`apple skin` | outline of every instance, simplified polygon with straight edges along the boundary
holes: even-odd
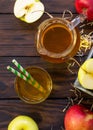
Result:
[[[75,5],[77,12],[81,14],[85,12],[83,11],[87,12],[85,14],[87,15],[87,19],[91,21],[93,20],[93,0],[75,0]]]
[[[74,105],[70,107],[67,111],[64,118],[64,122],[65,130],[93,130],[93,112],[92,112],[88,109],[81,105]]]
[[[39,130],[39,129],[36,123],[33,119],[28,116],[22,115],[20,115],[16,117],[9,123],[8,128],[8,130]]]

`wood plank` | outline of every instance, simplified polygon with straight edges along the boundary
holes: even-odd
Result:
[[[49,15],[44,14],[40,19],[33,23],[29,24],[22,21],[18,19],[12,14],[1,14],[0,17],[0,31],[3,31],[1,30],[5,31],[14,30],[14,31],[18,30],[23,31],[23,30],[28,31],[26,30],[33,31],[37,31],[38,26],[45,20],[51,17],[47,16]],[[55,14],[57,13],[53,14],[54,13],[50,14],[54,17],[58,17],[61,18],[62,16],[62,14]],[[91,26],[86,26],[83,28],[87,29],[85,30],[92,29]],[[73,19],[77,16],[77,14],[73,14],[72,20]],[[70,17],[70,15],[68,14],[66,14],[65,17]],[[87,21],[84,23],[88,24],[90,22]],[[83,24],[82,22],[81,26]]]
[[[16,56],[14,55],[20,56],[24,56],[22,55],[29,56],[33,56],[37,55],[37,53],[35,41],[35,31],[30,32],[30,30],[22,30],[24,31],[19,30],[11,31],[13,30],[8,30],[4,31],[6,30],[1,30],[0,33],[1,36],[0,41],[0,48],[3,48],[1,49],[0,50],[0,56],[4,56],[9,55],[14,56],[12,55]]]
[[[63,124],[63,120],[64,112],[63,114],[62,110],[66,104],[66,102],[62,101],[64,102],[58,100],[52,101],[53,100],[48,101],[44,101],[46,102],[39,104],[41,105],[36,104],[38,105],[32,105],[24,104],[23,102],[16,100],[17,101],[13,100],[11,101],[7,100],[9,101],[5,100],[7,101],[0,101],[0,114],[2,117],[0,120],[0,129],[2,130],[6,130],[9,123],[13,118],[19,115],[27,115],[33,118],[37,123],[40,129],[41,130],[45,130],[49,129],[50,130],[52,125],[54,127],[53,130],[56,130],[60,128]]]
[[[0,51],[0,56],[8,56],[6,55],[13,56],[38,56],[36,48],[34,46],[30,45],[26,44],[28,45],[21,45],[23,44],[19,45],[21,44],[17,45],[18,44],[14,45],[15,44],[11,45],[10,44],[8,45],[4,44],[6,45],[0,45],[0,48],[2,48]]]
[[[62,125],[64,128],[64,118],[66,110],[64,113],[63,110],[66,106],[68,102],[68,100],[63,99],[65,100],[59,99],[61,100],[54,99],[56,100],[46,100],[46,101],[39,104],[33,105],[29,104],[25,104],[25,103],[19,100],[0,100],[0,116],[3,118],[0,118],[0,130],[6,130],[8,125],[12,119],[19,115],[27,115],[31,117],[35,120],[38,125],[40,129],[41,130],[51,130],[51,127],[53,127],[53,130],[57,130],[61,129]],[[93,101],[91,100],[85,100],[85,101],[81,103],[86,106],[86,103],[89,109],[91,105],[92,102],[93,104]]]
[[[45,7],[45,10],[49,12],[54,12],[58,13],[63,12],[63,10],[67,9],[73,11],[71,12],[76,13],[74,5],[74,1],[73,0],[69,0],[69,3],[68,1],[60,0],[55,1],[57,0],[50,0],[52,1],[48,0],[42,0],[43,3]],[[15,0],[0,0],[0,13],[13,13],[13,8],[14,6]]]

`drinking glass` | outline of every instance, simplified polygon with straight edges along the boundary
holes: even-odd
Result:
[[[36,66],[30,66],[26,68],[26,71],[31,74],[32,77],[42,86],[44,91],[38,91],[41,89],[37,88],[36,88],[22,79],[18,77],[16,77],[15,82],[15,89],[20,99],[21,99],[27,103],[32,104],[36,104],[41,102],[45,100],[50,95],[52,88],[52,80],[48,72],[44,69],[40,67]]]

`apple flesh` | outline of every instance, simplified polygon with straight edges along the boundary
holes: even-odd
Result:
[[[44,7],[43,3],[38,0],[16,0],[15,4],[14,5],[14,15],[21,20],[23,20],[23,21],[28,23],[32,23],[36,21],[43,15],[44,11]]]
[[[93,0],[75,0],[75,5],[77,12],[81,14],[84,13],[86,14],[88,20],[93,20]]]
[[[9,124],[8,126],[8,130],[39,130],[39,129],[36,123],[33,119],[28,116],[22,115],[15,117]]]
[[[78,74],[78,79],[80,83],[82,86],[83,87],[87,89],[93,90],[93,58],[89,58],[91,59],[86,60],[81,66],[79,69]]]
[[[92,112],[88,109],[81,105],[74,105],[70,107],[67,111],[65,115],[64,121],[65,129],[66,130],[93,130],[93,112]]]

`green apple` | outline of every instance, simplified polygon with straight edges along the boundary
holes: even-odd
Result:
[[[33,119],[28,116],[22,115],[20,115],[16,117],[9,123],[8,128],[8,130],[39,130],[39,129],[36,123]]]
[[[38,0],[16,0],[16,1],[14,5],[14,15],[18,18],[28,23],[32,23],[36,21],[43,15],[44,11],[44,7],[43,3]]]
[[[93,58],[89,58],[91,59],[88,59],[83,63],[79,69],[78,74],[78,79],[80,83],[82,86],[83,87],[87,89],[93,90]]]

